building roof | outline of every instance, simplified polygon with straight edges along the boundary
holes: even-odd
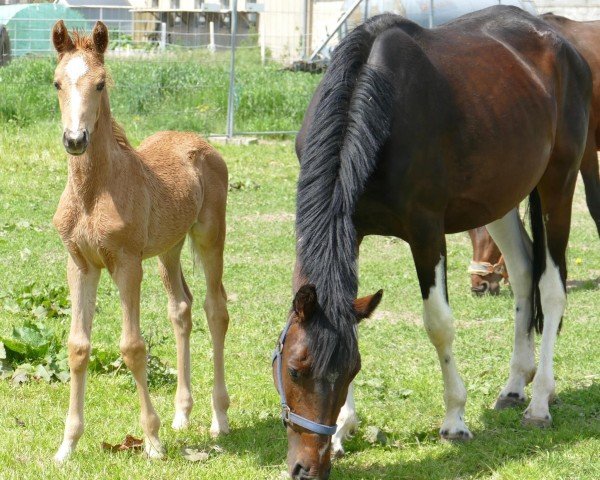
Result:
[[[59,4],[70,7],[81,8],[85,7],[92,8],[126,8],[131,9],[132,7],[131,3],[126,0],[63,0],[59,0]]]

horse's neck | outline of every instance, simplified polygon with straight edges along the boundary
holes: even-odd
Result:
[[[111,181],[115,172],[115,164],[120,150],[113,131],[113,122],[107,93],[105,92],[102,97],[98,120],[85,153],[79,156],[69,156],[69,173],[68,180],[71,190],[82,203],[86,210],[93,207],[99,194],[106,189],[107,184]]]

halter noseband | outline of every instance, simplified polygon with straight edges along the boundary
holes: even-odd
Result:
[[[335,434],[337,430],[337,425],[331,426],[324,425],[310,420],[297,414],[293,413],[288,405],[283,387],[282,369],[283,369],[282,355],[283,347],[291,323],[288,322],[281,335],[272,357],[272,364],[276,362],[278,390],[280,397],[282,412],[281,416],[284,426],[292,425],[296,425],[317,434],[330,436]]]

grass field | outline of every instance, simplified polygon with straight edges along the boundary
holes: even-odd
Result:
[[[600,348],[598,323],[600,290],[600,243],[578,187],[569,255],[569,276],[574,282],[555,358],[558,401],[551,409],[555,425],[548,431],[520,427],[521,410],[497,412],[490,409],[507,375],[512,338],[511,295],[506,287],[498,298],[473,298],[466,269],[471,254],[466,234],[449,236],[449,294],[457,325],[456,357],[469,393],[466,420],[476,439],[466,444],[440,443],[436,433],[443,418],[442,379],[435,353],[422,327],[419,289],[408,245],[391,238],[369,238],[363,243],[360,262],[361,295],[384,288],[384,298],[374,318],[361,323],[359,340],[364,365],[356,380],[356,397],[361,428],[347,446],[347,456],[335,462],[331,479],[600,479]],[[118,443],[128,434],[140,436],[138,400],[128,375],[90,374],[86,398],[86,431],[72,460],[58,469],[51,460],[61,440],[68,401],[68,384],[33,381],[20,386],[0,380],[0,479],[142,479],[277,479],[285,469],[286,437],[279,418],[278,398],[271,379],[270,355],[291,303],[291,274],[294,257],[294,202],[297,165],[291,141],[276,141],[247,146],[218,146],[229,166],[231,180],[243,187],[230,192],[224,282],[229,295],[231,322],[226,345],[227,380],[232,402],[230,410],[231,434],[213,441],[208,432],[210,421],[211,358],[209,337],[202,305],[204,287],[201,272],[194,271],[186,248],[183,267],[195,297],[192,342],[192,381],[195,403],[190,430],[182,433],[170,430],[175,384],[152,388],[152,398],[163,423],[160,434],[168,452],[166,461],[150,462],[138,454],[108,454],[100,449],[101,442]],[[32,282],[51,287],[65,286],[66,253],[50,222],[66,179],[66,163],[58,121],[51,112],[38,121],[13,120],[0,126],[0,337],[27,320],[28,314],[8,308],[12,296]],[[174,342],[166,315],[166,303],[155,261],[146,262],[142,296],[142,320],[145,336],[167,339],[154,346],[153,353],[169,364],[175,366]],[[116,288],[102,275],[92,344],[119,355],[120,311]],[[134,124],[134,115],[125,115],[124,123],[135,145],[161,120],[154,117]],[[180,456],[182,446],[196,446],[207,450],[218,444],[205,463],[191,463]],[[387,445],[371,445],[363,436],[370,425],[387,432]],[[69,319],[47,320],[61,332],[67,329]],[[9,102],[0,105],[8,112]]]

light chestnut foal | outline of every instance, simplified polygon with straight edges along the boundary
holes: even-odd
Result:
[[[146,348],[140,330],[140,287],[143,273],[142,260],[158,255],[159,271],[168,295],[168,315],[175,331],[178,375],[173,428],[180,429],[187,426],[193,402],[190,385],[190,343],[192,296],[185,281],[180,264],[180,254],[186,235],[190,236],[192,248],[204,267],[207,291],[204,305],[212,338],[214,363],[214,384],[212,396],[212,435],[229,431],[227,415],[229,400],[224,378],[224,342],[229,320],[222,280],[226,201],[228,185],[227,168],[220,155],[200,137],[192,133],[160,132],[146,139],[137,151],[132,148],[123,131],[111,116],[103,57],[108,44],[108,30],[102,22],[96,23],[91,37],[74,34],[70,37],[63,22],[58,21],[51,32],[59,60],[55,75],[64,132],[63,140],[68,156],[68,180],[53,221],[69,253],[67,271],[72,304],[72,320],[68,343],[71,384],[70,402],[63,442],[54,459],[61,463],[72,453],[84,430],[83,409],[86,373],[90,352],[90,335],[101,268],[107,269],[119,290],[123,315],[120,349],[126,364],[134,376],[141,404],[141,424],[145,437],[145,451],[149,457],[162,457],[163,450],[158,436],[160,421],[152,405],[147,385]]]

